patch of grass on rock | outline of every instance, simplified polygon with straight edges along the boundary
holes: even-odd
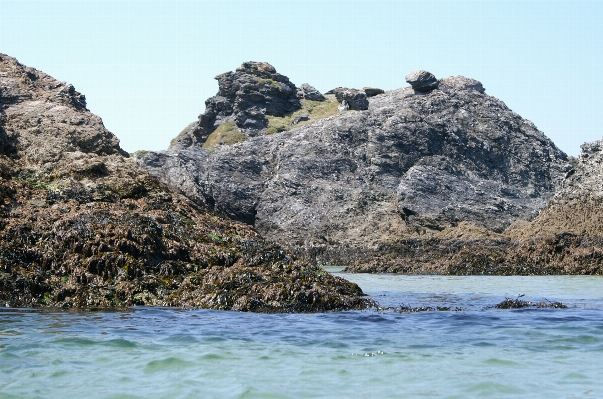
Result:
[[[326,95],[327,101],[315,101],[304,99],[301,100],[302,108],[294,112],[287,114],[283,117],[279,117],[267,115],[269,123],[265,133],[270,135],[306,125],[336,114],[338,113],[337,108],[339,104],[334,95]],[[298,124],[292,126],[291,123],[296,117],[304,114],[308,114],[308,120],[299,122]]]
[[[247,138],[244,133],[240,131],[237,127],[235,121],[226,122],[217,127],[208,137],[204,144],[203,143],[203,148],[210,148],[215,147],[219,145],[230,145],[242,142],[246,140]]]

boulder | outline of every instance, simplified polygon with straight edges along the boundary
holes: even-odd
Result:
[[[372,97],[384,93],[384,90],[377,88],[368,87],[364,87],[363,90],[365,93],[367,97]]]
[[[333,90],[333,91],[338,101],[343,104],[344,99],[347,103],[350,109],[355,110],[368,110],[369,104],[366,93],[360,90],[347,88],[337,88]]]
[[[405,79],[407,83],[409,83],[415,91],[420,92],[428,92],[438,87],[438,81],[432,73],[422,70],[415,70],[406,75]]]
[[[302,114],[297,116],[292,120],[291,125],[295,125],[301,122],[302,121],[308,121],[309,119],[309,115],[307,114]]]
[[[313,101],[325,101],[326,99],[319,91],[312,86],[304,82],[298,90],[298,97]]]

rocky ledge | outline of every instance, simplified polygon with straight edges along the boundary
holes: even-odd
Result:
[[[270,312],[306,312],[365,308],[374,305],[355,284],[329,274],[311,264],[299,260],[278,246],[266,242],[250,226],[221,217],[169,190],[143,169],[122,150],[116,137],[105,129],[100,118],[87,110],[85,98],[70,85],[56,80],[40,71],[25,66],[7,55],[0,55],[0,303],[4,306],[101,308],[140,305]]]
[[[326,99],[331,96],[340,109],[275,134],[261,132],[237,144],[205,148],[202,135],[195,136],[199,141],[184,139],[182,135],[176,140],[179,144],[164,152],[152,152],[139,157],[139,161],[151,174],[196,203],[227,217],[252,225],[269,240],[291,249],[307,259],[333,264],[349,264],[383,252],[382,247],[409,240],[432,240],[468,225],[492,235],[498,235],[517,220],[529,221],[535,217],[560,186],[571,166],[566,155],[529,121],[510,110],[503,102],[486,94],[480,81],[460,76],[437,79],[427,71],[414,71],[405,77],[412,86],[382,93],[340,88],[325,93]],[[199,123],[214,113],[212,98]],[[234,100],[223,99],[234,109],[239,101],[235,95]],[[253,93],[240,89],[238,95]]]

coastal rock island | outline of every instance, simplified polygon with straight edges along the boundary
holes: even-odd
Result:
[[[461,76],[438,79],[427,71],[415,70],[402,78],[412,85],[389,91],[337,88],[325,93],[322,102],[271,94],[271,107],[263,107],[269,93],[305,93],[266,63],[245,63],[235,71],[218,76],[219,93],[207,101],[207,110],[191,126],[178,136],[167,151],[147,153],[137,159],[152,175],[198,204],[229,218],[251,225],[268,240],[290,249],[307,260],[340,265],[365,264],[375,256],[395,253],[386,249],[403,242],[418,247],[451,234],[462,234],[466,239],[498,237],[515,222],[533,220],[562,185],[563,180],[572,167],[567,156],[532,123],[509,109],[501,100],[488,95],[479,81]],[[236,112],[249,97],[256,100],[252,108],[262,122],[251,134]],[[220,135],[228,129],[236,141],[215,140],[216,131]],[[413,272],[442,271],[423,265]],[[301,124],[289,123],[302,113],[307,116]]]
[[[316,266],[300,260],[277,245],[265,241],[251,226],[221,217],[209,209],[169,190],[166,186],[150,175],[119,146],[119,140],[103,126],[102,120],[87,109],[85,97],[71,85],[57,80],[38,70],[23,65],[10,56],[0,54],[0,302],[2,306],[22,307],[105,308],[138,305],[268,312],[301,312],[358,309],[373,305],[357,285],[323,271]]]

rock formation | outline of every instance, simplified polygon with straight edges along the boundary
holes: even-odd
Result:
[[[301,108],[301,104],[298,98],[298,89],[287,77],[278,73],[272,65],[262,62],[245,62],[234,72],[228,72],[214,77],[218,80],[219,90],[217,95],[206,100],[206,111],[199,116],[199,120],[187,128],[173,141],[171,148],[180,149],[203,144],[207,138],[218,126],[231,121],[236,122],[236,127],[248,136],[254,136],[265,130],[268,125],[266,115],[275,116],[284,116]],[[308,96],[314,98],[321,94],[308,85],[302,88],[302,93],[308,92]]]
[[[322,94],[316,89],[312,86],[306,83],[303,83],[298,91],[298,97],[314,101],[325,101],[326,99],[323,94]]]
[[[415,70],[406,75],[405,79],[407,83],[409,83],[414,90],[418,92],[428,92],[432,90],[437,88],[439,83],[435,76],[429,72],[422,70]]]
[[[357,272],[423,273],[454,274],[538,275],[547,274],[603,274],[603,169],[603,140],[582,145],[582,154],[575,166],[566,176],[561,188],[532,222],[521,220],[515,222],[501,234],[484,231],[467,225],[445,230],[426,240],[418,239],[395,240],[384,244],[370,256],[360,257],[346,270]]]
[[[436,80],[429,72],[419,71],[407,76],[413,86],[387,92],[367,99],[366,93],[338,87],[330,92],[344,100],[360,93],[368,108],[334,115],[270,136],[259,136],[233,146],[220,146],[209,152],[194,144],[183,150],[148,153],[139,160],[153,175],[199,204],[253,226],[268,239],[325,262],[349,263],[358,252],[377,250],[382,244],[409,238],[429,238],[467,222],[476,228],[498,234],[516,220],[531,220],[554,193],[571,167],[565,154],[531,123],[510,110],[503,102],[486,94],[481,82],[460,76]]]
[[[42,72],[23,66],[13,58],[0,53],[0,302],[3,306],[116,307],[139,305],[195,307],[252,311],[318,311],[359,308],[371,305],[356,285],[324,272],[317,267],[298,260],[279,247],[265,242],[250,226],[222,218],[178,194],[173,193],[146,172],[122,150],[116,137],[105,129],[100,118],[87,110],[85,98],[70,85],[59,82]],[[284,94],[288,79],[275,75],[270,66],[253,64],[238,73],[250,78],[280,79],[274,90],[266,90],[266,97]],[[266,100],[248,98],[242,88],[231,108],[241,113]],[[225,112],[228,101],[215,98],[209,103],[215,106],[214,118],[240,115]],[[288,111],[267,106],[272,113]],[[223,76],[221,82],[233,82],[230,76]]]
[[[588,237],[603,237],[603,140],[582,144],[582,153],[573,169],[567,174],[562,187],[535,219],[532,223],[518,223],[510,227],[507,232],[513,237],[522,238],[545,236],[549,236],[561,233],[568,233]]]
[[[364,87],[363,90],[365,93],[367,97],[372,97],[376,95],[383,94],[384,92],[384,90],[377,88],[368,87]]]

